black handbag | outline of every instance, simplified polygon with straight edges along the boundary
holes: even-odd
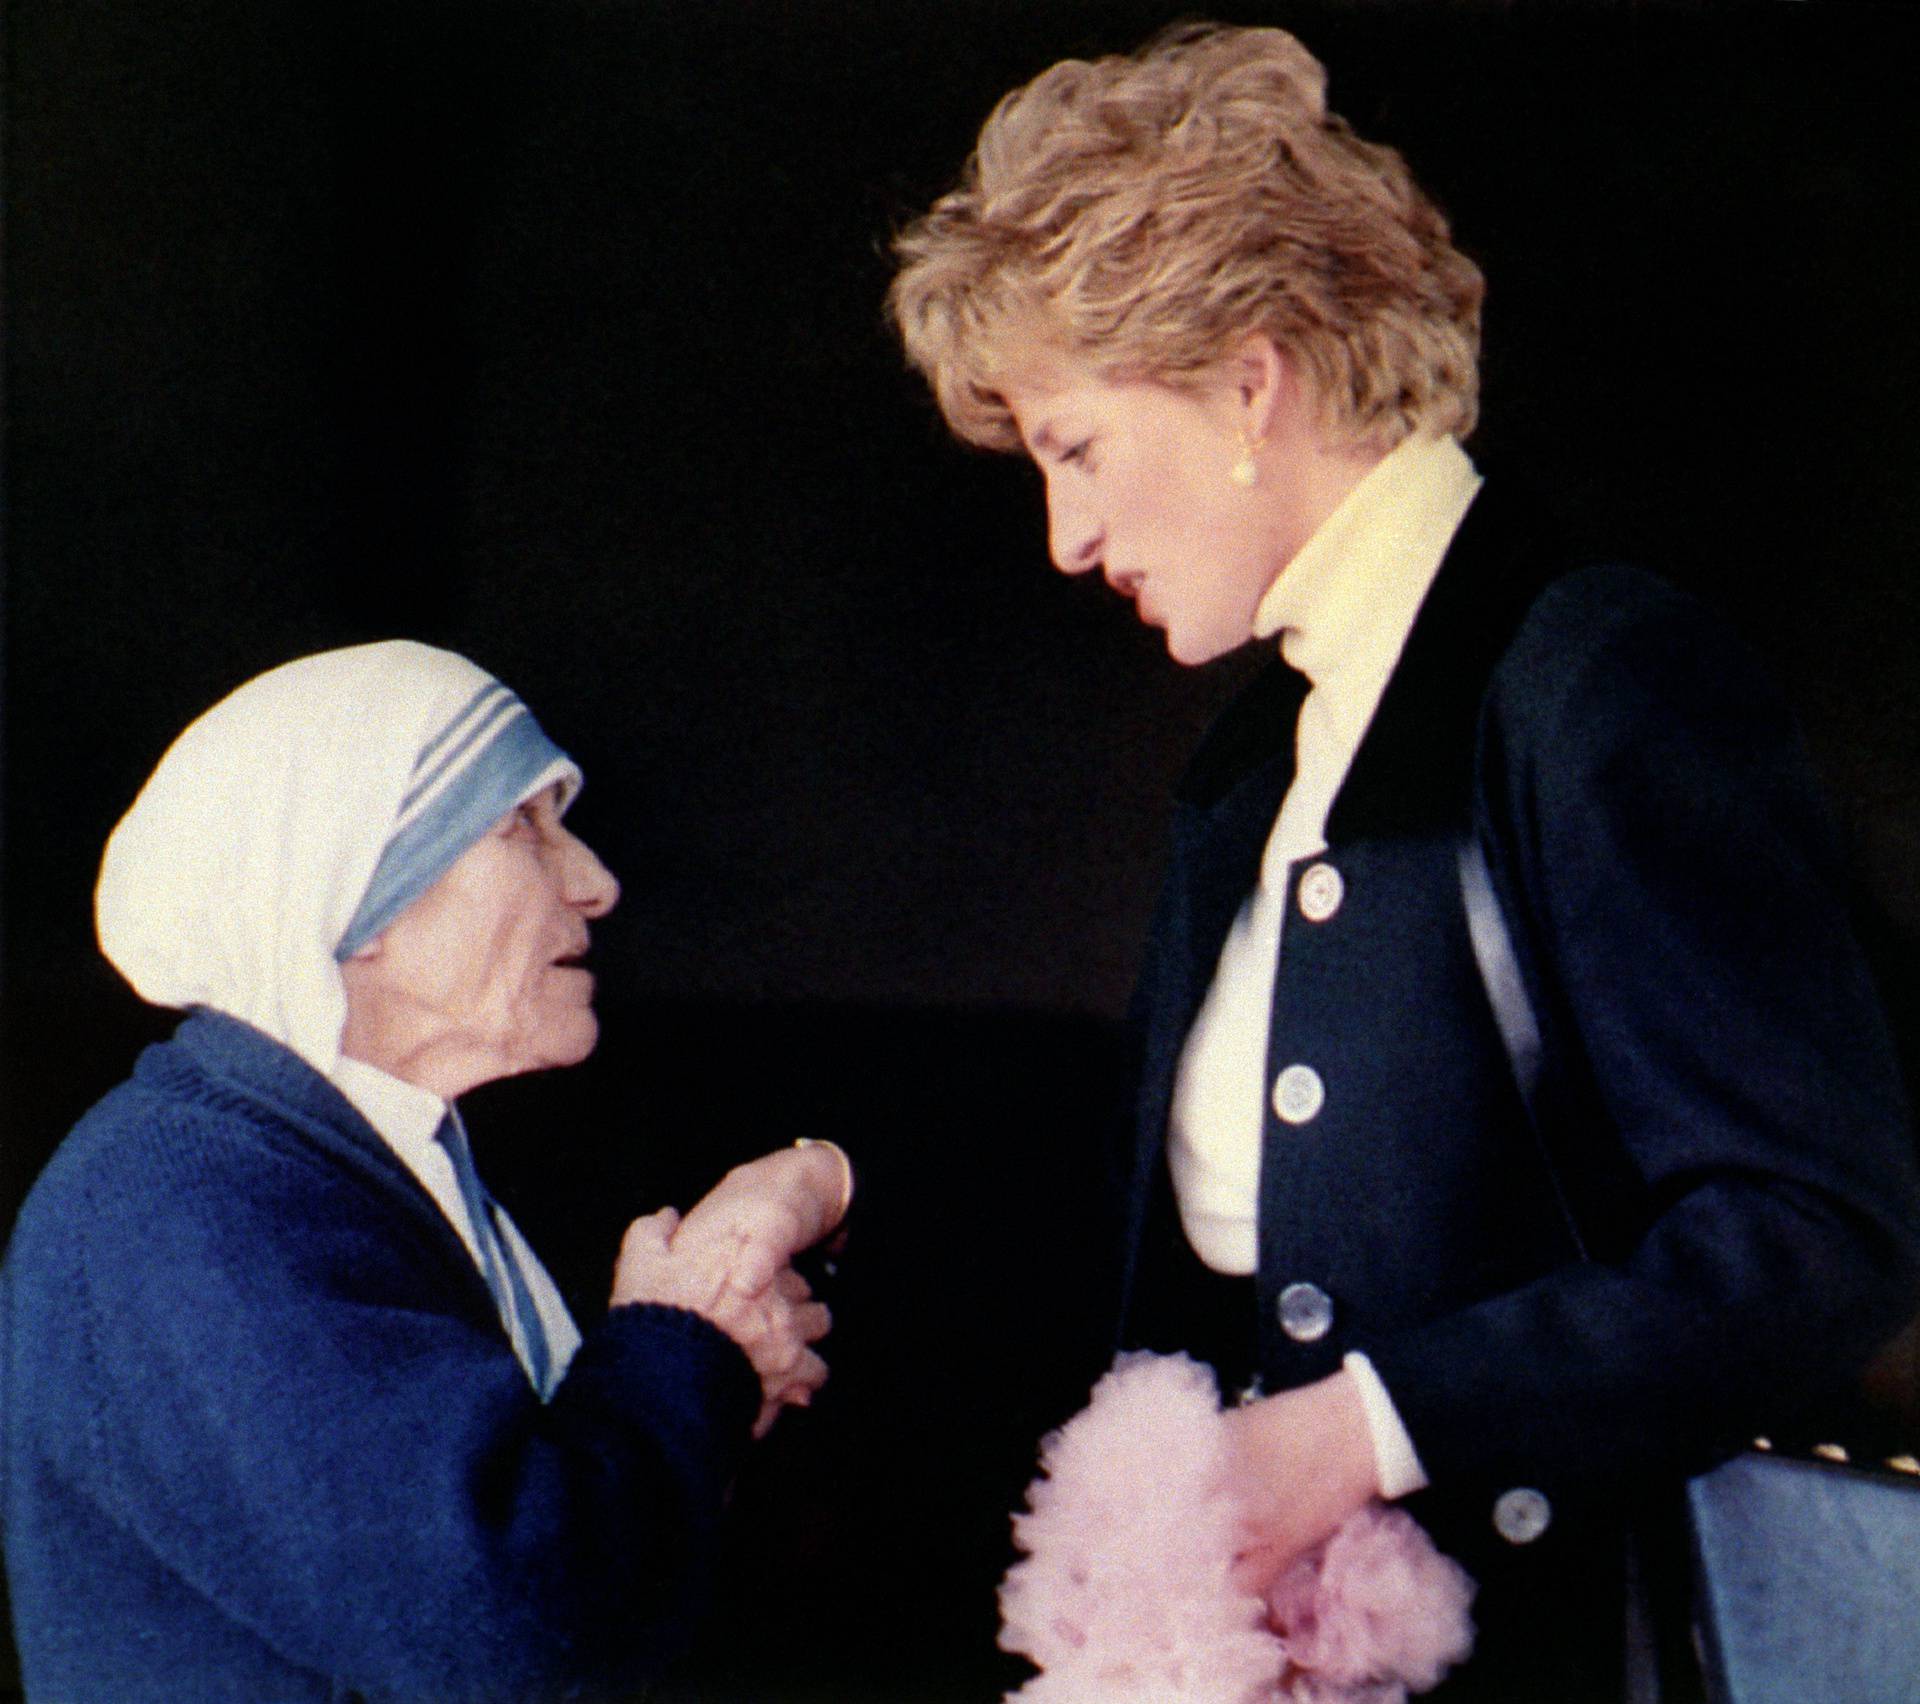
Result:
[[[1685,1498],[1695,1577],[1694,1626],[1708,1694],[1718,1704],[1911,1704],[1920,1701],[1920,1478],[1864,1470],[1817,1458],[1806,1460],[1751,1450],[1688,1482]]]
[[[1713,1704],[1920,1704],[1920,1460],[1900,1454],[1873,1471],[1850,1463],[1838,1446],[1822,1446],[1807,1460],[1758,1446],[1686,1482],[1684,1502],[1693,1581],[1692,1630],[1702,1689]],[[1458,848],[1461,889],[1474,956],[1529,1120],[1580,1256],[1591,1259],[1543,1126],[1538,1101],[1544,1056],[1541,1034],[1479,841],[1468,835]],[[1645,1605],[1629,1605],[1628,1692],[1635,1704],[1659,1699]]]

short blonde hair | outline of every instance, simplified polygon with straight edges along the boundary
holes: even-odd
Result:
[[[1453,246],[1447,223],[1393,148],[1364,141],[1325,106],[1326,70],[1294,37],[1281,29],[1186,25],[1161,34],[1133,55],[1062,61],[1002,99],[987,120],[958,186],[899,234],[888,306],[912,364],[929,379],[947,422],[961,438],[998,450],[1021,444],[1000,389],[1038,342],[1113,379],[1150,379],[1179,386],[1218,364],[1247,336],[1263,332],[1304,367],[1331,435],[1387,449],[1415,432],[1466,437],[1476,421],[1482,273]]]

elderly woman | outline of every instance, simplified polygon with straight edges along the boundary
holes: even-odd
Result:
[[[672,1651],[699,1604],[727,1488],[751,1434],[819,1386],[825,1313],[787,1262],[840,1218],[851,1176],[830,1144],[777,1154],[735,1171],[682,1221],[670,1209],[633,1222],[618,1255],[607,1316],[581,1332],[534,1253],[478,1180],[455,1100],[477,1083],[584,1059],[596,1043],[592,977],[579,962],[618,885],[562,820],[581,777],[509,690],[461,657],[407,641],[307,656],[248,683],[198,720],[172,746],[109,843],[96,899],[102,950],[145,999],[190,1013],[71,1133],[24,1205],[4,1270],[4,1539],[25,1687],[35,1699],[512,1700],[621,1695]]]
[[[1186,665],[1256,642],[1279,654],[1212,730],[1185,779],[1138,1002],[1145,1048],[1117,1286],[1124,1341],[1203,1352],[1247,1399],[1228,1424],[1262,1505],[1242,1571],[1257,1586],[1374,1496],[1401,1500],[1478,1579],[1479,1654],[1443,1687],[1449,1697],[1618,1698],[1629,1510],[1667,1503],[1682,1476],[1832,1397],[1912,1304],[1920,1251],[1920,1197],[1896,1065],[1843,905],[1833,852],[1796,735],[1747,656],[1690,601],[1637,570],[1572,563],[1508,490],[1488,490],[1461,442],[1474,426],[1482,280],[1395,151],[1363,140],[1325,106],[1323,67],[1283,31],[1192,26],[1127,57],[1058,64],[998,104],[957,187],[901,235],[891,306],[908,351],[961,438],[1033,458],[1044,477],[1053,564],[1068,575],[1099,571]],[[1462,859],[1486,862],[1544,1038],[1543,1155],[1511,1072],[1463,915]]]

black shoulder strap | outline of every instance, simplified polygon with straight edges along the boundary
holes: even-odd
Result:
[[[1541,1029],[1522,977],[1510,930],[1493,886],[1484,850],[1476,834],[1469,830],[1457,843],[1457,859],[1466,923],[1475,961],[1531,1128],[1566,1226],[1583,1261],[1592,1258],[1547,1137],[1541,1104],[1545,1060]]]

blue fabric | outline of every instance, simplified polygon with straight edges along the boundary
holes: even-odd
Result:
[[[545,769],[567,758],[509,689],[496,683],[482,691],[421,753],[400,816],[405,825],[386,845],[362,900],[334,953],[342,962],[380,933],[521,799]],[[437,785],[443,789],[411,821],[406,812]]]
[[[759,1388],[742,1352],[703,1319],[673,1308],[620,1307],[592,1328],[548,1405],[532,1391],[472,1258],[432,1201],[339,1093],[289,1051],[230,1018],[196,1013],[78,1124],[29,1195],[0,1274],[0,1522],[27,1697],[59,1704],[173,1700],[509,1701],[626,1696],[680,1645],[705,1599],[726,1488],[748,1440]]]
[[[535,1389],[544,1397],[551,1393],[551,1351],[542,1322],[513,1249],[499,1230],[493,1200],[479,1178],[467,1133],[457,1114],[450,1111],[436,1132],[436,1138],[448,1152],[472,1231],[481,1253],[484,1275],[502,1319],[518,1324],[525,1346],[530,1375]]]

